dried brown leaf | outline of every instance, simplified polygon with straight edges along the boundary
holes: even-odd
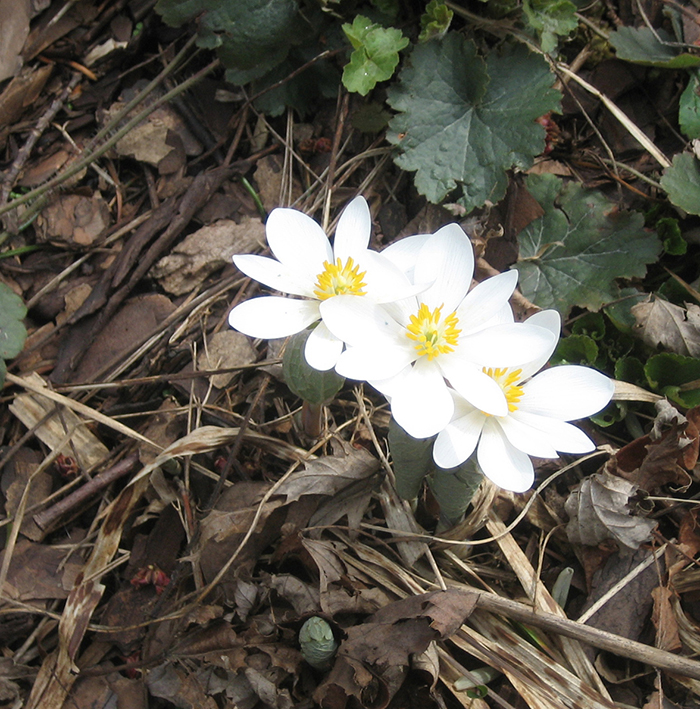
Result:
[[[651,533],[656,526],[656,522],[632,514],[629,505],[631,499],[637,491],[639,487],[606,471],[588,477],[573,491],[567,500],[565,507],[570,519],[567,528],[567,534],[571,543],[595,546],[608,539],[613,539],[628,548],[635,549],[650,539]]]
[[[366,480],[373,477],[380,467],[380,462],[365,450],[352,448],[346,456],[341,457],[331,456],[325,457],[306,463],[304,470],[296,473],[278,488],[276,494],[285,495],[287,504],[299,499],[305,495],[337,495],[353,483]]]
[[[636,304],[631,310],[637,322],[636,328],[645,343],[654,348],[660,345],[669,351],[685,356],[700,357],[700,307],[694,304],[687,304],[687,308],[683,308],[660,298],[652,296],[649,301]]]
[[[191,234],[181,243],[174,247],[171,253],[159,260],[151,270],[151,274],[169,294],[180,295],[191,292],[211,273],[231,263],[231,257],[238,253],[248,253],[259,250],[265,242],[265,229],[260,219],[245,217],[240,224],[232,220],[221,220],[214,224],[206,226]]]

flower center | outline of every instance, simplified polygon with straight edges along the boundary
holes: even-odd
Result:
[[[516,384],[521,380],[522,373],[522,369],[510,370],[506,368],[488,368],[484,367],[482,371],[496,381],[502,389],[506,398],[509,412],[513,412],[517,410],[519,402],[523,395],[523,391],[521,387]]]
[[[454,312],[441,320],[441,313],[442,305],[430,311],[426,304],[421,304],[417,315],[410,315],[410,323],[407,327],[407,337],[417,342],[415,348],[420,356],[427,355],[430,361],[442,353],[452,352],[457,343],[460,330],[456,327],[459,321]]]
[[[334,296],[346,294],[355,295],[366,295],[362,289],[367,285],[363,281],[366,271],[359,273],[359,265],[354,263],[353,259],[349,257],[344,265],[339,257],[335,264],[324,261],[324,271],[317,276],[316,286],[314,293],[319,300],[325,300]]]

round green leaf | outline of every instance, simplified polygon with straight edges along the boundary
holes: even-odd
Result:
[[[290,337],[287,343],[283,360],[283,370],[285,381],[292,392],[304,400],[314,404],[322,404],[332,400],[346,381],[333,370],[321,371],[312,368],[307,362],[304,355],[304,348],[311,330],[305,330]]]
[[[440,506],[441,519],[450,525],[458,523],[462,518],[474,494],[483,480],[483,475],[474,459],[470,458],[458,467],[450,469],[443,469],[437,468],[430,478],[430,486],[435,497]]]

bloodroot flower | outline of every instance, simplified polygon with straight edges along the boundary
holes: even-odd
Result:
[[[323,305],[324,321],[332,333],[349,346],[338,359],[335,371],[346,377],[367,381],[389,398],[394,419],[408,434],[416,438],[425,438],[436,434],[450,422],[455,407],[447,382],[474,406],[492,415],[504,416],[508,409],[507,398],[499,384],[483,370],[486,362],[499,367],[514,366],[532,360],[553,349],[556,337],[546,328],[515,323],[508,301],[516,285],[517,272],[510,272],[488,279],[469,292],[474,266],[473,253],[468,237],[457,224],[449,224],[430,236],[414,240],[419,246],[412,269],[414,284],[431,284],[416,296],[382,306],[362,299],[339,296]]]
[[[267,296],[251,299],[235,307],[228,316],[232,327],[252,337],[271,339],[292,335],[323,319],[323,304],[338,296],[370,300],[375,303],[386,303],[412,295],[416,292],[405,274],[388,259],[368,248],[371,229],[371,217],[366,200],[358,196],[349,204],[340,217],[332,248],[322,228],[311,218],[299,211],[280,207],[271,212],[266,223],[266,235],[269,246],[276,259],[247,254],[233,256],[234,263],[244,274],[276,290],[305,299],[293,299],[276,296]],[[319,370],[328,370],[334,366],[343,349],[343,342],[331,333],[322,320],[306,340],[305,357],[310,365]]]
[[[568,422],[595,414],[607,405],[611,399],[614,388],[612,381],[598,371],[582,366],[570,365],[556,366],[535,374],[549,358],[553,347],[527,365],[516,367],[490,367],[483,370],[500,388],[507,402],[507,412],[501,415],[493,415],[473,405],[457,392],[453,391],[454,413],[451,421],[438,435],[433,448],[433,458],[437,465],[444,468],[456,467],[469,458],[476,449],[478,463],[485,475],[500,487],[516,492],[524,492],[533,485],[534,469],[529,457],[556,458],[559,452],[577,454],[593,451],[596,446],[587,435]],[[560,327],[559,313],[550,310],[536,314],[527,320],[528,324],[548,329],[558,337]]]

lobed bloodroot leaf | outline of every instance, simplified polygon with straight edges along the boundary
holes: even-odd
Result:
[[[435,438],[421,439],[415,439],[403,430],[392,417],[389,426],[388,438],[395,476],[397,493],[404,499],[410,500],[418,497],[424,478],[435,468],[432,457],[432,448]]]

